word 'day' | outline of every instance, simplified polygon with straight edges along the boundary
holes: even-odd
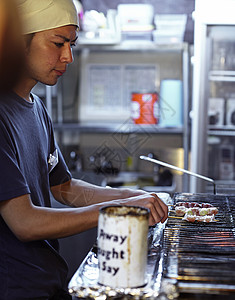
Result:
[[[99,272],[99,283],[105,285],[115,288],[116,287],[137,287],[145,285],[145,273],[147,261],[147,247],[148,219],[149,213],[147,209],[133,206],[106,206],[100,210],[98,226],[98,250]]]

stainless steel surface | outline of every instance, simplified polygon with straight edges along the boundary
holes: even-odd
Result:
[[[191,101],[190,97],[191,93],[190,86],[191,88],[190,82],[191,78],[189,60],[189,50],[187,47],[187,50],[183,52],[183,68],[182,72],[183,78],[183,104],[184,108],[183,121],[184,126],[183,127],[184,134],[183,135],[184,160],[184,168],[187,169],[189,168],[189,140],[190,132],[189,113],[189,109]],[[188,192],[189,190],[189,179],[188,177],[184,175],[183,186],[183,192]]]
[[[195,3],[195,12],[194,57],[193,77],[192,110],[192,124],[191,159],[191,170],[196,173],[207,174],[207,149],[208,103],[208,98],[210,98],[215,91],[216,84],[220,90],[214,98],[218,97],[228,99],[229,97],[229,93],[228,86],[224,80],[232,79],[232,73],[229,74],[230,79],[226,76],[222,78],[221,74],[225,75],[227,73],[218,73],[220,67],[216,67],[216,73],[209,73],[210,69],[210,63],[212,63],[212,41],[210,36],[208,36],[209,29],[211,26],[219,28],[221,25],[225,27],[224,33],[218,35],[218,40],[225,42],[231,39],[234,43],[234,34],[231,34],[229,39],[224,35],[229,31],[229,27],[235,25],[235,20],[231,13],[234,8],[234,0],[227,0],[225,6],[223,1],[203,0],[197,0]],[[199,182],[196,177],[191,177],[191,192],[204,192],[206,189],[204,182]],[[211,79],[215,79],[215,75],[219,76],[224,82],[223,86],[221,86],[222,81],[217,81],[211,87]],[[211,10],[211,13],[206,13],[206,7]],[[232,81],[230,81],[232,87],[233,85]],[[209,77],[213,74],[213,78]]]

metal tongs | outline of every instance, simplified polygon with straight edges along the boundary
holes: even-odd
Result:
[[[211,182],[213,185],[214,190],[214,194],[216,194],[216,188],[214,180],[210,178],[204,176],[187,170],[185,169],[180,168],[170,164],[154,159],[147,156],[142,155],[141,154],[140,159],[152,162],[153,163],[161,165],[175,170],[180,171],[187,174],[194,176],[207,181]]]

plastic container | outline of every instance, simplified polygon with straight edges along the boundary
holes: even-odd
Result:
[[[173,30],[179,32],[184,32],[185,30],[187,19],[187,15],[185,14],[156,14],[154,18],[154,23],[156,27],[157,30],[169,30],[169,31]]]
[[[185,30],[187,19],[187,15],[185,14],[156,14],[154,18],[154,22],[156,27],[156,29],[153,33],[153,41],[158,44],[180,43],[183,42]]]
[[[138,26],[148,25],[153,23],[154,13],[154,7],[150,4],[119,4],[117,7],[118,12],[118,16],[122,27],[126,27],[135,25]]]
[[[160,90],[160,101],[159,99],[160,107],[160,123],[159,121],[160,126],[165,127],[181,127],[183,124],[183,91],[182,82],[181,80],[167,79],[161,81]]]

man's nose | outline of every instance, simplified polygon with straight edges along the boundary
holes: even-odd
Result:
[[[61,62],[64,62],[68,64],[73,62],[73,55],[71,47],[69,43],[68,43],[64,45],[63,50],[61,54]]]

